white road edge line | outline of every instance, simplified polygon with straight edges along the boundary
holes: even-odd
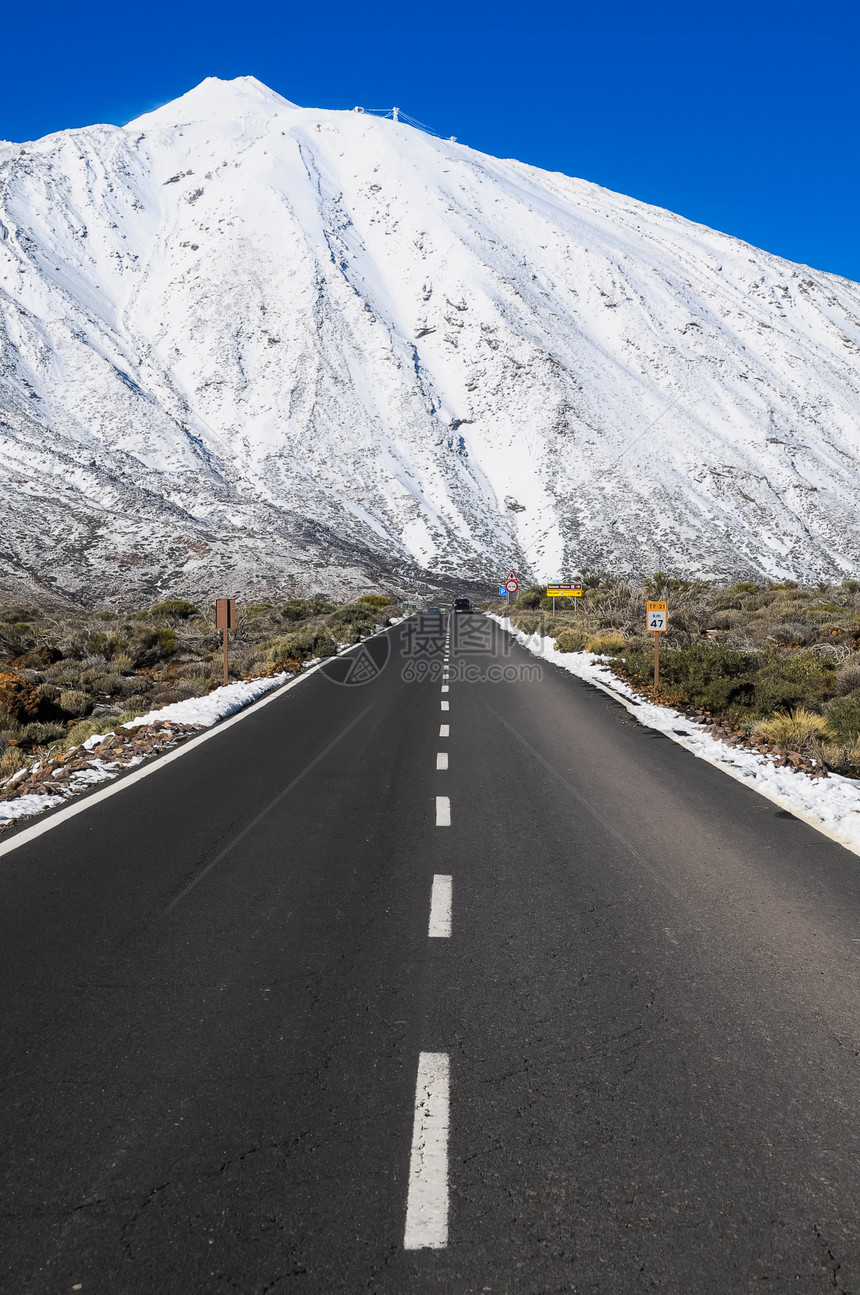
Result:
[[[425,1248],[445,1248],[448,1243],[449,1190],[448,1181],[449,1096],[450,1070],[448,1054],[423,1052],[419,1055],[404,1237],[404,1248],[410,1250]]]
[[[447,738],[450,734],[450,726],[447,724],[441,724],[440,726],[439,737]]]
[[[451,824],[451,819],[450,798],[446,796],[436,796],[436,826],[443,827],[449,827]]]
[[[431,893],[430,912],[428,934],[429,938],[450,938],[452,923],[452,885],[453,879],[451,875],[436,874],[433,878]]]
[[[437,752],[436,763],[436,770],[439,771],[447,770],[449,766],[448,761],[448,752]]]
[[[819,819],[796,806],[786,798],[763,788],[755,786],[728,765],[696,748],[680,735],[661,729],[654,729],[677,744],[683,747],[695,757],[708,763],[745,787],[789,812],[796,818],[849,851],[860,857],[860,846],[842,837]],[[597,680],[573,676],[588,686],[598,689],[618,702],[645,728],[651,728],[637,713],[637,706],[617,691]],[[548,664],[557,664],[549,660]]]
[[[213,725],[198,736],[188,740],[180,746],[147,764],[142,768],[118,778],[108,786],[58,810],[47,818],[19,831],[6,841],[0,840],[0,857],[28,843],[80,813],[116,794],[160,769],[249,716],[274,701],[283,697],[284,693],[304,682],[327,663],[328,658],[299,675],[294,679],[264,695],[232,716]],[[387,632],[395,626],[386,628],[377,634],[369,635],[362,643]]]

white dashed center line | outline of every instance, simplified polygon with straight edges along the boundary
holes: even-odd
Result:
[[[432,886],[428,935],[432,938],[450,938],[451,934],[452,914],[452,875],[434,875]]]
[[[441,688],[442,693],[447,693],[449,690],[449,685],[445,684],[443,684]]]
[[[450,798],[446,796],[436,796],[436,826],[451,826],[451,819]]]
[[[441,711],[448,711],[450,703],[446,700],[441,700]]]
[[[436,759],[436,767],[437,771],[448,770],[448,752],[438,752]]]
[[[405,1249],[444,1248],[448,1243],[448,1142],[449,1120],[449,1054],[421,1052],[419,1057],[404,1239]]]
[[[440,727],[439,736],[445,738],[449,737],[449,733],[450,727],[448,724],[441,724]]]

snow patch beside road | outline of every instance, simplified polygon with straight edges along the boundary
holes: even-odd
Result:
[[[170,733],[159,734],[160,738],[177,741],[186,736],[188,728],[207,728],[245,708],[265,694],[283,685],[294,676],[285,671],[276,675],[232,683],[215,689],[204,697],[190,698],[159,708],[100,734],[93,735],[74,750],[91,753],[119,732],[169,725]],[[0,828],[18,820],[40,814],[55,807],[89,787],[114,778],[121,772],[142,763],[147,756],[140,754],[127,758],[108,760],[96,757],[88,761],[86,767],[75,769],[56,792],[37,792],[0,800]],[[13,789],[14,779],[0,789],[0,797]],[[32,776],[38,772],[40,765],[20,773]],[[61,769],[48,770],[54,776],[61,774]],[[163,749],[164,743],[159,742],[158,749]]]
[[[237,712],[269,691],[282,685],[295,676],[287,672],[282,672],[275,675],[231,683],[215,689],[204,697],[184,699],[138,717],[122,727],[133,728],[163,722],[167,722],[198,727],[208,727]]]
[[[536,634],[529,635],[515,627],[509,618],[487,613],[490,617],[532,654],[610,692],[626,705],[631,714],[645,726],[661,732],[696,756],[708,761],[854,852],[860,853],[860,783],[831,772],[827,778],[813,778],[785,767],[777,767],[770,756],[742,748],[728,746],[705,731],[705,727],[673,708],[652,704],[612,672],[605,659],[588,652],[561,653],[555,648],[553,637]]]

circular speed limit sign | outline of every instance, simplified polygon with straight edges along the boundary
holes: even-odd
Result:
[[[518,587],[518,583],[516,579],[509,579],[506,583],[505,588],[509,593],[513,593],[517,591]]]

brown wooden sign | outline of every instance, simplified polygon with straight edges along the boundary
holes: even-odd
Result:
[[[227,630],[235,628],[236,622],[236,600],[232,598],[222,598],[216,600],[216,628],[223,630]]]
[[[221,631],[223,652],[223,682],[226,687],[229,681],[228,648],[228,631],[236,627],[236,600],[232,598],[216,599],[216,627]]]

